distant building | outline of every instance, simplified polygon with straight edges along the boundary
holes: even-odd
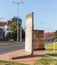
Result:
[[[0,28],[4,30],[2,31],[0,31],[0,38],[2,38],[6,37],[6,36],[8,32],[12,32],[11,27],[10,29],[10,24],[15,21],[17,22],[17,17],[13,17],[12,20],[9,20],[5,22],[1,22],[0,20]],[[18,18],[19,23],[22,24],[22,19]]]
[[[11,18],[12,21],[18,21],[22,26],[22,19],[19,18],[21,17],[17,17],[15,16]],[[17,19],[18,19],[19,20],[17,20]]]
[[[8,22],[0,22],[0,28],[4,30],[2,31],[0,31],[0,37],[3,36],[1,37],[6,37],[7,33],[11,31],[10,28],[9,24],[11,23],[11,21],[6,21]],[[4,34],[1,34],[2,33]],[[10,22],[10,23],[9,23],[9,22]]]
[[[53,35],[54,37],[54,32],[48,32],[44,33],[44,40],[47,41],[52,41]]]

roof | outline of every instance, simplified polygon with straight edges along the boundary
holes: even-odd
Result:
[[[54,32],[46,32],[45,34],[44,32],[44,37],[45,39],[50,38],[52,38],[54,34]]]
[[[4,27],[5,25],[9,25],[13,22],[12,21],[9,21],[5,22],[0,22],[0,26]]]
[[[6,24],[6,22],[0,22],[0,26],[5,26]]]

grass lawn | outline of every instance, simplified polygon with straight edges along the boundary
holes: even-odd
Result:
[[[57,60],[46,57],[41,57],[43,58],[39,59],[36,61],[35,62],[33,65],[57,65]],[[16,62],[4,61],[0,60],[0,65],[29,65],[27,64],[15,63]]]
[[[54,43],[46,43],[45,46],[46,49],[50,50],[54,50]],[[55,48],[57,51],[57,43],[55,43]]]
[[[22,64],[13,62],[5,61],[0,60],[0,65],[29,65],[27,64]]]
[[[57,41],[55,44],[55,51],[54,48],[54,43],[49,43],[45,44],[45,48],[49,50],[49,52],[45,53],[50,56],[57,57]]]
[[[53,59],[48,57],[41,57],[43,58],[36,60],[38,61],[35,61],[34,65],[57,65],[57,59]],[[47,43],[46,45],[45,43],[45,48],[49,50],[49,52],[45,53],[50,56],[57,57],[57,43],[55,43],[55,52],[54,49],[54,43]]]
[[[51,52],[45,53],[50,56],[57,57],[57,51],[53,52]]]
[[[57,60],[51,59],[47,57],[42,57],[42,58],[38,60],[33,64],[36,65],[57,65]]]

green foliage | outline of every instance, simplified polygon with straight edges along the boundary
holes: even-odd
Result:
[[[56,65],[57,64],[57,60],[52,59],[47,57],[42,57],[42,58],[38,60],[33,64],[36,65]]]
[[[56,30],[53,37],[53,40],[57,40],[57,30]]]
[[[13,32],[9,32],[9,34],[8,32],[6,37],[9,41],[9,39],[14,39],[15,41],[17,37],[17,33]]]
[[[12,33],[11,32],[7,33],[7,37],[6,35],[7,39],[11,39],[12,37]]]
[[[15,21],[10,24],[11,29],[13,32],[17,32],[17,22]],[[18,23],[18,31],[20,26]]]
[[[10,29],[11,27],[12,32],[7,34],[7,36],[8,38],[16,40],[17,38],[17,22],[15,21],[10,24]],[[21,29],[19,28],[20,26],[18,23],[18,31]]]
[[[11,27],[12,32],[9,32],[6,37],[8,38],[6,39],[14,39],[16,42],[17,38],[17,22],[15,21],[10,24],[10,29]],[[21,26],[22,30],[22,38],[24,41],[25,36],[25,32],[23,28]],[[20,32],[21,28],[20,30],[20,24],[18,24],[18,31],[20,36]],[[19,36],[19,38],[20,38],[20,37]]]

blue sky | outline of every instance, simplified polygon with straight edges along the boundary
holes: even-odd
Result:
[[[22,0],[24,3],[25,4],[20,4],[19,9],[19,14],[18,14],[22,20],[23,22],[23,24],[21,25],[25,26],[26,19],[26,15],[31,12],[34,12],[34,29],[36,29],[40,30],[38,29],[45,30],[45,32],[47,32],[56,31],[57,29],[57,0]],[[1,17],[5,18],[3,20],[7,20],[14,16],[17,16],[17,8],[16,4],[13,4],[12,1],[20,2],[21,0],[0,0],[0,21],[1,19],[2,21]]]

